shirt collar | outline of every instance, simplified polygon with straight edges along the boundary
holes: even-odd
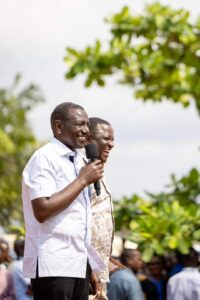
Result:
[[[50,142],[52,145],[54,150],[58,155],[63,156],[75,155],[75,152],[74,152],[61,142],[57,139],[54,137],[53,136]]]
[[[81,149],[77,149],[76,152],[80,155],[78,156],[82,156],[81,157],[87,164],[88,160],[86,156],[85,148],[79,148]]]

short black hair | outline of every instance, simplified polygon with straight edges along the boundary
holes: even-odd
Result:
[[[186,262],[193,261],[198,261],[198,253],[195,249],[191,247],[189,250],[189,253],[187,254],[181,254],[181,260],[184,265]]]
[[[53,131],[53,125],[55,120],[57,120],[66,121],[68,118],[68,114],[70,109],[79,109],[83,110],[85,109],[81,106],[77,104],[70,102],[64,102],[56,106],[51,115],[51,126]]]
[[[89,119],[89,128],[91,133],[94,133],[98,124],[104,124],[112,126],[111,125],[108,121],[107,121],[103,119],[96,117],[92,117],[90,118]]]
[[[24,251],[25,242],[24,238],[19,238],[15,240],[13,248],[18,258],[19,258]]]
[[[121,255],[120,258],[121,263],[125,265],[127,265],[128,258],[129,259],[130,259],[134,257],[135,253],[135,252],[139,251],[136,249],[124,249],[124,250]]]

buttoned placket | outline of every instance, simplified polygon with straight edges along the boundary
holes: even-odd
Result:
[[[83,192],[84,200],[85,198],[86,210],[86,231],[85,240],[87,244],[89,230],[88,213],[88,205],[90,205],[89,191],[89,187],[85,187],[87,188],[84,188],[82,192]],[[70,162],[74,165],[74,168],[76,176],[78,176],[80,171],[80,169],[78,165],[78,160],[77,156],[78,154],[75,150],[75,155],[71,154],[70,156],[69,154],[69,158]]]

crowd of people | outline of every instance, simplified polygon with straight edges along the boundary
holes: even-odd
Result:
[[[108,296],[109,300],[123,300],[127,299],[132,300],[200,300],[200,284],[199,261],[199,257],[198,252],[191,247],[188,254],[172,253],[164,256],[154,255],[148,263],[142,262],[140,252],[137,250],[125,249],[121,256],[121,262],[127,267],[110,275],[110,282],[108,285]]]
[[[29,300],[33,299],[31,286],[30,279],[24,277],[22,269],[24,249],[24,245],[25,241],[23,238],[17,238],[14,243],[13,249],[10,249],[8,242],[4,239],[0,239],[0,300]],[[11,250],[13,250],[14,255],[11,255]]]
[[[189,253],[184,255],[173,253],[169,255],[163,256],[154,255],[148,263],[143,263],[139,249],[124,249],[120,257],[115,258],[119,263],[116,268],[110,269],[107,287],[107,293],[95,298],[95,299],[124,300],[200,300],[200,278],[198,254],[192,247]],[[11,255],[12,251],[10,251],[8,242],[4,239],[0,239],[0,299],[13,300],[33,300],[33,294],[30,279],[24,278],[22,270],[22,262],[24,251],[24,238],[16,238],[13,248],[15,256]]]
[[[86,300],[90,299],[113,300],[200,300],[200,276],[198,270],[198,257],[193,249],[186,255],[182,256],[180,261],[175,264],[169,255],[167,260],[160,256],[154,256],[147,265],[142,262],[139,250],[125,249],[119,258],[115,259],[111,256],[114,231],[113,207],[111,193],[105,178],[104,168],[110,153],[114,145],[114,132],[110,123],[98,117],[89,118],[84,108],[74,103],[65,102],[58,105],[51,114],[51,124],[53,136],[51,141],[36,151],[27,163],[22,174],[22,192],[23,208],[26,232],[25,241],[21,239],[16,240],[14,247],[16,258],[13,262],[10,256],[8,243],[2,239],[0,245],[0,299],[41,300]]]

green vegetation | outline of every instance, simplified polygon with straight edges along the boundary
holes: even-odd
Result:
[[[33,150],[39,145],[29,125],[27,117],[28,114],[33,107],[44,100],[40,90],[36,85],[32,84],[20,89],[20,76],[17,75],[11,88],[0,88],[0,168],[0,212],[1,226],[6,227],[14,221],[22,223],[23,217],[21,199],[21,177],[22,171]]]
[[[90,87],[94,82],[103,87],[106,83],[106,78],[116,74],[120,84],[124,84],[133,89],[135,98],[144,101],[161,102],[165,100],[180,104],[186,107],[193,103],[200,113],[200,19],[191,22],[189,12],[183,9],[174,9],[169,6],[164,6],[157,2],[147,6],[142,14],[136,16],[131,13],[128,7],[124,7],[119,13],[113,15],[106,20],[110,27],[110,40],[106,43],[97,40],[94,46],[89,46],[80,51],[68,47],[65,59],[68,69],[66,73],[66,79],[72,79],[81,74],[85,75],[85,86]],[[129,199],[125,197],[120,201],[115,201],[115,210],[116,230],[120,230],[123,237],[128,237],[139,244],[142,250],[143,257],[147,262],[154,253],[160,254],[176,249],[185,254],[191,245],[200,239],[200,210],[198,202],[198,197],[200,193],[200,172],[196,169],[192,169],[189,174],[178,180],[173,174],[169,188],[170,192],[164,192],[158,195],[147,194],[147,200],[135,195]]]
[[[173,175],[169,187],[170,191],[156,195],[152,194],[148,194],[148,199],[144,199],[136,195],[130,198],[124,198],[120,201],[115,201],[115,214],[116,230],[124,232],[125,236],[131,240],[139,244],[143,254],[143,259],[148,262],[153,254],[153,253],[162,254],[176,249],[182,253],[187,253],[192,244],[200,240],[200,207],[198,203],[200,192],[200,174],[196,169],[192,169],[188,175],[178,180]]]
[[[133,16],[128,7],[124,7],[120,12],[106,19],[111,28],[111,37],[109,43],[104,43],[98,40],[94,46],[89,46],[85,49],[81,51],[68,47],[65,59],[68,69],[66,76],[67,79],[72,79],[79,74],[84,73],[86,77],[85,86],[88,87],[95,81],[99,86],[104,86],[106,77],[117,74],[120,79],[119,82],[128,86],[133,89],[136,98],[145,101],[154,101],[156,102],[166,100],[180,103],[185,107],[194,102],[198,111],[200,111],[200,25],[200,19],[192,23],[189,18],[189,13],[183,9],[175,10],[168,6],[164,6],[158,3],[154,3],[150,5],[147,5],[145,10],[141,15]]]

